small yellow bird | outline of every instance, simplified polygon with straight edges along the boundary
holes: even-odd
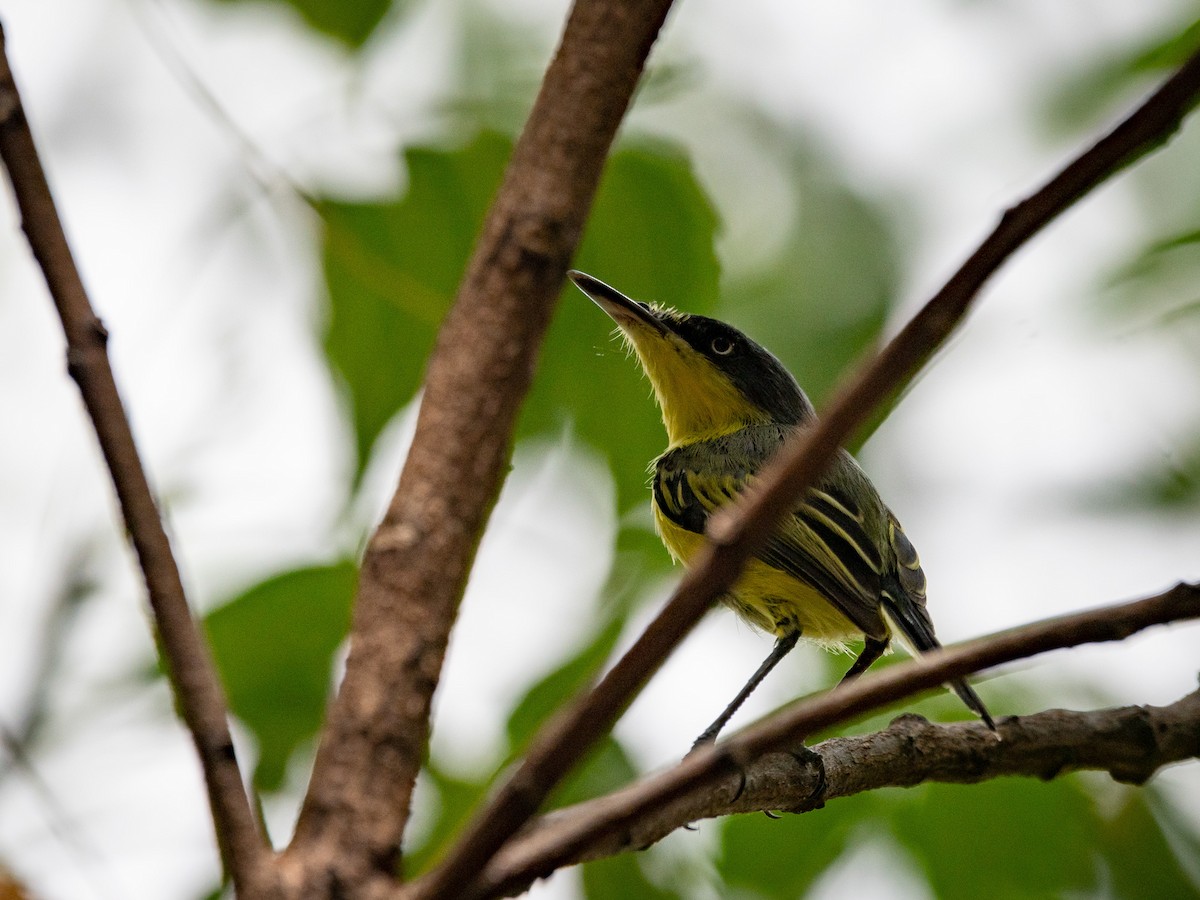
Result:
[[[571,270],[571,280],[615,321],[649,378],[661,410],[670,446],[654,463],[653,510],[657,531],[674,559],[686,565],[702,544],[708,515],[736,497],[794,429],[815,422],[815,409],[791,374],[771,353],[736,329],[717,320],[635,301],[589,275]],[[775,647],[740,692],[695,744],[712,741],[752,691],[802,637],[832,649],[845,649],[846,641],[864,640],[864,648],[842,680],[856,678],[887,650],[893,633],[913,652],[939,648],[926,606],[926,581],[915,549],[861,467],[841,450],[827,473],[807,494],[721,600],[751,624],[776,636]],[[976,692],[961,679],[949,686],[994,731],[995,724]]]

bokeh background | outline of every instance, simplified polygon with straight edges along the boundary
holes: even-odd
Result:
[[[396,481],[425,359],[567,9],[548,0],[3,0],[8,49],[84,276],[112,336],[110,352],[192,595],[207,624],[237,717],[237,735],[277,843],[286,843],[313,753],[313,737],[340,662],[357,554]],[[728,318],[774,349],[820,404],[852,362],[906,319],[1012,204],[1114,121],[1200,41],[1200,9],[1185,0],[819,2],[687,0],[675,8],[613,155],[577,265],[633,295]],[[1146,595],[1200,571],[1200,125],[1192,120],[1166,149],[1095,193],[1024,250],[987,289],[970,321],[876,426],[858,454],[922,553],[939,633],[949,643],[1046,616]],[[44,898],[199,898],[219,895],[219,874],[197,767],[157,669],[139,580],[116,518],[110,488],[63,360],[61,333],[5,195],[0,263],[0,861]],[[634,635],[679,577],[650,531],[645,465],[665,444],[648,389],[592,304],[565,290],[522,421],[512,472],[481,549],[436,701],[435,733],[410,835],[409,870],[419,871],[547,713]],[[1200,765],[1165,770],[1143,791],[1091,776],[882,791],[799,817],[743,816],[674,835],[649,852],[562,872],[533,891],[536,898],[1183,897],[1200,896]],[[764,655],[771,641],[719,610],[704,621],[556,803],[591,795],[678,758]],[[980,691],[996,714],[1172,701],[1196,687],[1200,630],[1192,624],[1038,659],[983,678]],[[751,700],[735,725],[832,683],[848,662],[809,648],[796,651]],[[966,715],[953,698],[935,695],[902,706],[941,721]],[[852,728],[880,728],[900,707]]]

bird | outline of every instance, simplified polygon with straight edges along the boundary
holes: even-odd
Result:
[[[588,274],[571,269],[568,274],[575,285],[614,321],[650,381],[666,429],[668,448],[651,463],[652,507],[656,530],[674,560],[686,566],[702,545],[708,516],[735,499],[792,433],[816,423],[815,408],[788,369],[768,350],[734,327],[715,319],[633,299]],[[747,697],[801,639],[835,650],[846,650],[848,642],[863,640],[863,648],[841,681],[854,680],[888,650],[893,636],[915,654],[940,648],[926,604],[926,579],[914,546],[864,471],[847,451],[840,449],[826,473],[808,490],[720,600],[746,621],[776,638],[771,652],[727,707],[695,741],[694,748],[713,742]],[[963,679],[947,685],[995,733],[996,724],[977,692]]]

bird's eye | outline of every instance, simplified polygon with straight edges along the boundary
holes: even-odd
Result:
[[[711,348],[714,353],[723,356],[728,355],[734,350],[734,343],[729,339],[725,337],[716,337],[711,344]]]

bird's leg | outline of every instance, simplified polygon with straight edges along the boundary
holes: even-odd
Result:
[[[866,636],[863,650],[839,683],[844,684],[855,679],[865,671],[884,653],[888,646],[889,639],[877,640]]]
[[[717,718],[693,743],[693,751],[703,745],[715,741],[716,737],[740,707],[766,676],[795,646],[800,636],[800,630],[794,630],[778,638],[770,653],[735,697]]]

